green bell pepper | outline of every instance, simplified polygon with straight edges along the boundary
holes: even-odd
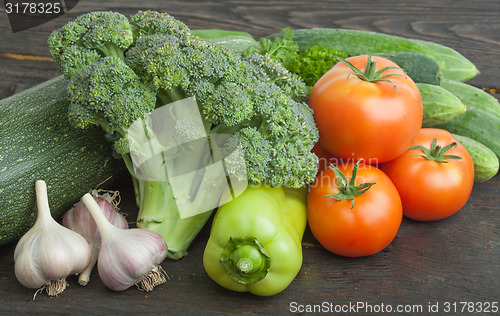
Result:
[[[216,213],[212,225],[209,239],[204,252],[203,263],[206,271],[211,278],[220,285],[231,290],[241,292],[248,291],[256,295],[263,296],[275,295],[286,289],[295,278],[302,265],[302,239],[305,229],[307,220],[306,209],[307,188],[296,189],[281,187],[273,188],[265,186],[247,187],[242,194],[233,200],[221,206]]]

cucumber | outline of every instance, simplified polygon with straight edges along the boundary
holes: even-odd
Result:
[[[207,39],[210,43],[224,47],[236,54],[241,54],[245,51],[251,47],[257,48],[259,44],[253,38],[249,38],[244,36],[238,36],[235,35],[231,36],[222,37]]]
[[[445,60],[445,67],[443,71],[443,75],[446,79],[458,81],[463,82],[471,79],[475,77],[479,72],[475,65],[461,54],[452,48],[428,41],[413,40],[423,46],[427,47],[433,50],[441,59]]]
[[[443,78],[443,74],[437,62],[425,55],[419,53],[409,52],[396,52],[392,53],[380,53],[375,55],[391,60],[404,70],[407,75],[416,83],[425,83],[427,84],[438,85]]]
[[[196,30],[191,30],[191,35],[196,36],[198,36],[204,39],[208,39],[219,38],[236,36],[239,37],[247,37],[253,39],[253,36],[247,32],[235,31],[219,29],[200,29]]]
[[[299,49],[303,50],[311,46],[320,45],[338,49],[345,52],[351,56],[358,55],[397,52],[413,52],[422,54],[433,59],[440,67],[445,78],[449,75],[451,79],[457,78],[457,74],[460,69],[465,69],[468,74],[471,68],[472,63],[466,58],[452,49],[439,44],[425,41],[410,39],[398,36],[375,32],[346,29],[330,28],[312,28],[310,29],[299,29],[295,30],[294,41],[299,45]],[[269,39],[280,35],[280,34],[275,34],[268,36]],[[453,71],[446,71],[446,67],[450,67]]]
[[[492,178],[498,173],[499,167],[499,160],[493,151],[483,144],[472,139],[461,135],[453,134],[456,140],[460,142],[467,150],[473,161],[474,167],[474,180],[479,183],[488,181]]]
[[[104,140],[103,133],[99,127],[86,130],[72,128],[67,119],[68,96],[66,88],[67,80],[60,76],[0,101],[0,245],[16,241],[33,225],[37,215],[34,186],[36,180],[43,180],[47,183],[49,203],[54,218],[58,218],[64,213],[86,193],[111,176],[116,180],[125,169],[121,161],[113,158],[110,144]]]
[[[451,120],[457,116],[464,113],[466,109],[465,105],[454,94],[439,86],[425,83],[416,83],[422,97],[423,107],[423,116],[422,127],[430,127],[449,122]]]
[[[259,43],[255,40],[251,34],[243,32],[222,30],[216,29],[201,29],[199,30],[190,31],[192,35],[198,36],[208,41],[213,44],[225,47],[235,53],[241,54],[245,51],[251,47],[256,48],[259,46]]]
[[[445,124],[434,126],[436,127],[448,130],[452,133],[464,136],[475,140],[491,149],[500,158],[500,104],[496,98],[484,91],[469,84],[450,80],[442,80],[440,85],[447,90],[456,95],[461,102],[466,106],[466,111]]]

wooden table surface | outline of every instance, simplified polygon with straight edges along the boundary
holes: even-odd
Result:
[[[320,304],[333,310],[344,309],[339,314],[356,314],[372,309],[372,314],[385,315],[391,307],[397,315],[431,314],[429,308],[439,307],[439,315],[470,315],[481,303],[500,302],[500,175],[485,183],[476,184],[468,203],[454,216],[438,222],[422,223],[404,219],[397,237],[384,251],[370,257],[351,259],[334,255],[324,250],[307,229],[303,242],[304,263],[297,277],[285,291],[272,297],[259,297],[251,294],[231,292],[220,287],[207,276],[202,265],[202,255],[208,236],[208,224],[190,247],[189,256],[179,261],[165,261],[163,265],[171,280],[148,294],[132,288],[123,292],[112,292],[105,288],[94,271],[89,285],[81,288],[71,276],[69,289],[55,299],[43,294],[32,301],[33,292],[19,284],[14,276],[13,245],[0,247],[0,315],[23,314],[82,315],[116,315],[125,314],[148,315],[201,313],[218,314],[246,313],[251,314],[288,313]],[[481,73],[468,83],[495,93],[500,86],[500,4],[499,0],[343,1],[279,0],[269,1],[252,0],[172,1],[153,0],[147,1],[95,1],[81,0],[75,8],[62,17],[28,30],[15,33],[11,31],[5,12],[0,12],[0,99],[61,74],[56,65],[50,61],[46,40],[52,30],[83,13],[95,10],[113,10],[129,15],[144,9],[166,11],[184,22],[193,29],[218,28],[249,32],[257,38],[278,32],[287,25],[295,28],[336,27],[375,31],[432,41],[452,47],[474,62]],[[132,199],[130,184],[125,177],[117,186],[123,197],[122,208],[132,218],[138,213]],[[368,309],[347,309],[364,305]],[[462,302],[470,302],[477,305],[465,305],[465,311]],[[404,308],[406,312],[395,312],[397,308]]]

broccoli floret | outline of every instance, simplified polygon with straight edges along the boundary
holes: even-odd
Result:
[[[74,20],[66,24],[62,27],[51,34],[48,40],[50,51],[55,61],[60,65],[61,69],[67,78],[75,76],[80,70],[105,56],[116,56],[123,59],[124,53],[134,42],[133,29],[129,22],[127,17],[117,12],[101,11],[96,11],[81,15]]]
[[[245,60],[255,65],[257,67],[253,67],[255,72],[255,76],[268,78],[268,80],[277,85],[285,94],[298,101],[302,101],[307,102],[309,94],[306,85],[298,75],[291,72],[287,69],[279,62],[267,54],[263,55],[254,53],[247,56]]]
[[[254,127],[264,143],[260,148],[274,149],[276,157],[268,158],[261,163],[250,163],[254,158],[252,154],[246,154],[248,165],[248,176],[252,185],[264,181],[274,186],[287,185],[296,187],[312,181],[315,173],[314,155],[310,153],[310,147],[317,141],[317,133],[310,108],[303,102],[307,95],[307,88],[297,75],[291,73],[273,59],[257,54],[242,58],[219,46],[213,45],[197,37],[177,37],[159,34],[141,37],[127,53],[125,61],[151,85],[159,90],[158,96],[166,103],[190,96],[195,96],[209,128],[206,134],[215,133],[233,134],[244,127]],[[290,173],[277,171],[280,167],[292,171],[285,163],[295,164],[299,155],[310,156],[310,159],[299,165],[304,168],[301,172]],[[285,149],[293,143],[302,146],[296,150]]]
[[[138,38],[147,35],[170,35],[178,37],[182,37],[190,34],[190,29],[183,23],[167,13],[148,10],[146,11],[140,11],[130,17],[134,25],[133,25],[135,37]]]
[[[127,154],[128,150],[123,149],[127,139],[128,127],[136,120],[155,108],[156,100],[156,91],[143,84],[138,76],[120,58],[113,56],[108,56],[84,68],[74,77],[70,81],[68,89],[70,96],[69,119],[72,124],[80,128],[86,128],[93,125],[100,125],[108,134],[118,134],[122,139],[115,148],[119,154]]]
[[[317,157],[310,151],[318,139],[318,132],[310,109],[305,101],[308,93],[306,86],[299,77],[268,56],[254,54],[244,57],[192,35],[186,25],[165,13],[145,11],[131,17],[130,27],[120,26],[121,30],[133,31],[133,42],[120,51],[125,55],[104,53],[100,43],[120,38],[116,32],[105,29],[117,27],[107,15],[101,27],[94,23],[95,34],[110,32],[105,41],[84,41],[94,45],[83,46],[83,36],[76,35],[82,22],[62,29],[57,34],[68,34],[67,38],[56,36],[66,52],[74,54],[70,64],[86,65],[72,75],[69,87],[71,101],[69,116],[73,125],[83,128],[92,125],[102,126],[116,150],[123,158],[132,176],[139,210],[137,225],[159,232],[167,242],[171,258],[177,259],[185,255],[189,245],[209,217],[210,211],[182,219],[180,208],[195,210],[219,201],[222,193],[218,191],[227,181],[226,177],[254,184],[265,183],[272,186],[301,187],[313,181],[317,171]],[[221,173],[212,152],[218,140],[225,142],[227,154],[223,161],[226,170]],[[154,108],[160,110],[169,108],[174,121],[156,121],[148,115]],[[134,155],[144,158],[139,169],[133,159]],[[88,56],[84,62],[78,63],[79,56]],[[196,99],[195,105],[182,101]],[[158,154],[148,158],[146,152]],[[98,21],[89,17],[84,21]],[[93,55],[84,49],[98,53]]]

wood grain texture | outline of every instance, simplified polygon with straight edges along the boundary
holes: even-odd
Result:
[[[20,33],[12,33],[4,13],[0,18],[0,33],[1,38],[0,53],[14,53],[41,56],[50,56],[46,41],[52,31],[83,13],[95,10],[114,10],[129,15],[141,10],[151,9],[165,11],[180,19],[193,29],[206,28],[221,28],[233,30],[247,31],[257,38],[278,32],[287,25],[294,28],[335,27],[374,31],[412,38],[433,41],[454,48],[477,65],[481,73],[470,82],[475,85],[487,88],[500,88],[500,84],[496,75],[500,70],[500,66],[496,61],[500,59],[500,2],[495,0],[468,1],[464,0],[454,1],[445,0],[433,1],[378,1],[376,5],[370,0],[354,1],[316,1],[312,2],[304,0],[281,1],[169,1],[155,0],[146,2],[128,1],[82,1],[67,14],[45,24]],[[0,56],[0,79],[5,80],[19,80],[17,74],[5,73],[11,61]],[[41,82],[41,77],[22,72],[27,82],[34,84]],[[54,73],[48,72],[46,78],[52,77]],[[44,68],[46,63],[42,64],[39,68]],[[20,89],[27,88],[22,84]]]
[[[149,293],[131,289],[118,293],[107,290],[100,281],[96,271],[92,273],[90,284],[81,288],[74,277],[69,278],[70,287],[56,299],[39,294],[35,302],[31,300],[34,291],[25,288],[16,281],[13,270],[13,245],[0,247],[0,315],[31,315],[35,313],[59,315],[119,315],[128,314],[153,315],[201,313],[214,314],[282,314],[289,313],[291,301],[300,304],[320,304],[326,302],[340,305],[361,302],[396,306],[400,304],[423,306],[425,312],[429,303],[436,303],[468,301],[474,302],[499,301],[500,295],[500,175],[485,183],[476,184],[469,202],[455,215],[439,222],[421,223],[405,219],[394,242],[383,251],[371,257],[351,259],[337,256],[323,250],[308,229],[303,239],[304,263],[299,275],[286,291],[276,296],[264,298],[245,293],[236,293],[221,288],[206,275],[202,263],[202,256],[209,232],[209,223],[202,231],[189,250],[189,256],[179,261],[167,261],[162,264],[171,280]],[[0,12],[0,96],[5,97],[60,74],[56,64],[50,61],[14,59],[5,55],[9,53],[33,56],[49,57],[46,40],[52,31],[80,14],[94,10],[115,10],[128,15],[146,9],[165,11],[180,19],[193,29],[214,28],[247,31],[257,38],[278,32],[287,25],[294,28],[335,27],[374,31],[436,42],[454,48],[475,63],[481,73],[468,83],[485,88],[500,88],[500,2],[496,0],[467,1],[463,0],[381,1],[323,1],[289,0],[257,1],[252,0],[210,1],[88,1],[82,1],[66,15],[33,29],[13,34],[4,13]],[[124,181],[118,188],[123,196],[122,208],[132,222],[137,213],[130,184]],[[404,312],[397,315],[417,315],[411,312]],[[462,316],[470,313],[451,313]]]

